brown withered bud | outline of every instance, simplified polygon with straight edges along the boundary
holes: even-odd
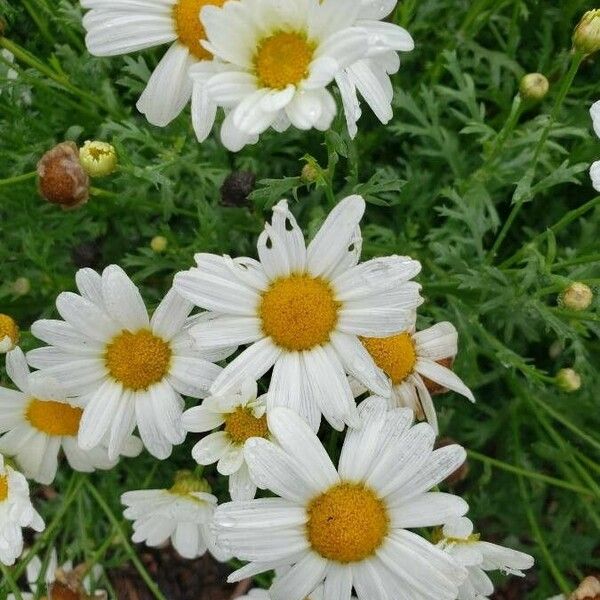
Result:
[[[597,576],[590,576],[585,578],[569,598],[569,600],[600,600],[600,578]]]
[[[40,194],[50,203],[59,205],[64,209],[73,209],[87,202],[89,195],[90,179],[80,163],[78,148],[75,143],[68,141],[59,144],[44,154],[37,165],[38,187]]]
[[[437,383],[428,379],[422,375],[423,382],[431,395],[436,395],[445,393],[449,390]],[[435,361],[439,364],[447,368],[452,369],[454,362],[454,357],[448,357]]]
[[[461,466],[444,480],[444,481],[448,486],[453,487],[457,485],[466,479],[470,471],[468,458]],[[438,439],[435,445],[436,450],[437,449],[458,443],[455,440],[449,437],[443,437]]]
[[[234,207],[248,206],[248,197],[253,190],[256,182],[256,175],[248,171],[234,171],[226,177],[220,189],[221,203],[223,206]]]

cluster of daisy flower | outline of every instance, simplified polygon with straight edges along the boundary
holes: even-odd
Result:
[[[341,96],[349,133],[354,138],[361,113],[360,95],[384,124],[391,120],[393,91],[389,76],[399,70],[399,52],[411,51],[415,45],[407,30],[383,20],[395,9],[398,0],[293,0],[121,0],[81,0],[82,7],[90,9],[84,16],[87,49],[95,56],[108,56],[124,54],[163,44],[170,46],[151,76],[136,106],[153,125],[166,126],[191,102],[192,122],[199,141],[204,141],[212,131],[219,108],[226,113],[221,128],[221,140],[228,149],[235,151],[258,141],[260,135],[269,129],[283,131],[292,126],[302,130],[329,128],[336,113],[336,103],[328,87],[334,82]]]
[[[254,590],[248,598],[338,600],[441,599],[481,600],[494,591],[486,570],[519,574],[534,563],[529,555],[479,540],[466,516],[468,505],[462,498],[435,489],[465,462],[466,452],[455,444],[434,449],[438,427],[432,394],[450,389],[474,401],[473,395],[451,368],[457,352],[457,330],[447,322],[416,330],[417,309],[423,301],[416,278],[421,264],[407,256],[389,256],[360,262],[364,200],[358,195],[339,201],[308,245],[286,201],[278,202],[257,243],[258,259],[197,253],[194,267],[175,276],[173,286],[150,317],[138,288],[118,265],[108,266],[101,274],[86,268],[76,274],[78,293],[62,292],[55,303],[61,320],[39,320],[31,326],[32,335],[48,344],[24,354],[17,346],[7,354],[7,371],[18,390],[0,388],[0,449],[16,466],[0,463],[0,560],[10,565],[23,550],[21,527],[44,528],[31,504],[26,477],[48,485],[55,477],[61,447],[73,470],[111,469],[122,456],[135,456],[144,448],[157,459],[166,459],[189,432],[206,433],[190,452],[198,465],[216,464],[217,473],[228,479],[230,502],[220,504],[207,482],[189,471],[178,472],[170,489],[136,490],[123,493],[124,516],[133,521],[133,541],[158,546],[170,540],[181,556],[192,559],[209,551],[221,562],[234,557],[247,563],[229,577],[232,583],[273,569],[277,573],[270,590]],[[336,467],[318,433],[326,437],[347,429]],[[203,402],[186,410],[183,396]],[[427,537],[411,531],[434,528]]]

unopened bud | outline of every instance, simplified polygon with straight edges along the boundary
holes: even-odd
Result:
[[[595,600],[600,598],[600,579],[595,576],[590,576],[585,578],[569,598],[569,600]]]
[[[80,160],[83,167],[90,177],[102,177],[111,174],[117,168],[117,156],[115,148],[111,144],[101,141],[86,141],[83,146],[79,151]]]
[[[587,309],[591,305],[593,298],[593,293],[589,286],[580,282],[573,282],[563,291],[559,297],[559,305],[570,310],[577,311],[582,311]]]
[[[221,203],[223,206],[234,207],[241,207],[248,205],[248,197],[253,190],[256,182],[256,175],[248,171],[234,171],[226,177],[220,189]]]
[[[580,389],[581,385],[581,378],[579,374],[574,370],[570,368],[564,368],[559,371],[556,376],[556,383],[560,389],[566,392],[574,392]]]
[[[0,314],[0,353],[6,353],[14,349],[17,345],[19,341],[20,335],[19,327],[13,318],[5,314]]]
[[[29,279],[25,277],[19,277],[13,282],[12,287],[12,292],[17,296],[24,296],[28,294],[31,289],[31,284]]]
[[[150,246],[152,250],[156,253],[162,253],[167,249],[168,245],[168,241],[166,237],[162,236],[155,236],[151,241]]]
[[[60,205],[65,209],[75,208],[85,203],[89,196],[89,177],[81,165],[77,146],[71,141],[59,144],[43,155],[37,165],[38,187],[42,196],[51,203]]]
[[[318,166],[311,162],[307,162],[303,167],[301,173],[301,178],[303,182],[307,184],[314,183],[318,178],[319,172]]]
[[[576,50],[585,54],[591,54],[600,50],[600,9],[594,9],[585,13],[580,22],[575,29],[573,37],[573,43]]]
[[[521,80],[519,89],[521,96],[525,99],[536,102],[540,101],[547,95],[549,88],[549,83],[547,78],[541,73],[531,73],[524,76]]]

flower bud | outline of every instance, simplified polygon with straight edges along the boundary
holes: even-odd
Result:
[[[595,600],[600,598],[600,579],[595,576],[590,576],[585,578],[569,598],[569,600]]]
[[[5,314],[0,314],[0,353],[6,353],[14,349],[18,344],[20,337],[19,327],[13,318]]]
[[[196,492],[211,493],[211,488],[206,479],[197,476],[192,472],[188,470],[181,470],[176,473],[174,483],[170,490],[173,493],[185,495]]]
[[[13,282],[12,287],[12,292],[17,296],[25,296],[30,292],[31,288],[31,284],[29,279],[25,277],[19,277]]]
[[[151,241],[150,246],[152,250],[156,253],[162,253],[167,249],[168,245],[168,241],[166,237],[162,236],[155,236]]]
[[[314,183],[318,178],[319,174],[319,170],[316,164],[312,162],[308,162],[303,166],[301,173],[301,180],[306,184]]]
[[[102,177],[111,174],[117,168],[117,156],[115,148],[111,144],[100,141],[91,141],[87,140],[79,151],[79,155],[81,163],[87,174],[91,177]]]
[[[234,207],[240,207],[248,204],[248,197],[253,190],[256,182],[256,175],[248,171],[235,171],[226,177],[220,189],[221,203],[223,206]]]
[[[589,286],[580,282],[573,282],[564,290],[559,297],[559,305],[570,310],[577,311],[582,311],[587,309],[591,305],[593,298],[593,293]]]
[[[585,54],[592,54],[600,49],[600,9],[594,9],[585,13],[580,22],[575,29],[573,37],[573,43],[576,50]]]
[[[59,144],[43,155],[37,165],[38,181],[38,188],[42,196],[51,203],[60,205],[64,209],[70,209],[75,208],[87,202],[89,195],[89,177],[81,165],[77,146],[69,141]]]
[[[527,100],[538,102],[544,98],[548,92],[549,88],[549,83],[547,78],[541,73],[531,73],[524,76],[521,80],[519,90],[522,97]]]
[[[570,368],[566,368],[559,370],[556,376],[556,383],[560,389],[566,392],[574,392],[580,389],[581,385],[581,378],[579,374],[574,370]]]

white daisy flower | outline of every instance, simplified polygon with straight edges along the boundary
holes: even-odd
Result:
[[[134,521],[132,541],[136,543],[145,542],[148,546],[155,547],[163,545],[170,537],[173,546],[182,557],[190,559],[204,555],[207,550],[218,560],[224,562],[231,557],[216,546],[212,529],[214,512],[217,505],[217,498],[210,493],[210,488],[205,480],[199,479],[187,471],[180,471],[177,475],[173,486],[169,489],[136,490],[124,493],[121,497],[122,503],[127,507],[123,513],[126,518]]]
[[[254,437],[269,438],[269,432],[267,423],[265,395],[257,398],[257,383],[248,379],[237,392],[222,396],[212,396],[204,400],[201,406],[191,408],[183,414],[183,428],[189,432],[207,432],[224,426],[223,430],[216,431],[205,437],[194,446],[191,454],[198,464],[207,465],[217,462],[217,471],[222,475],[229,477],[229,490],[232,500],[247,500],[255,497],[256,486],[251,479],[244,458],[244,448],[247,441]]]
[[[438,434],[437,416],[429,388],[431,382],[461,394],[473,402],[475,401],[473,394],[454,372],[441,363],[448,360],[452,362],[458,351],[458,334],[454,326],[448,322],[441,322],[427,329],[417,332],[406,331],[386,338],[361,337],[361,341],[380,369],[384,372],[391,382],[391,400],[393,405],[409,407],[414,410],[419,419],[425,418]],[[353,383],[355,394],[363,393],[366,389]]]
[[[360,220],[366,207],[361,196],[350,196],[335,206],[307,249],[301,232],[285,200],[274,206],[272,224],[267,224],[258,241],[259,262],[251,259],[238,260],[206,254],[196,254],[197,267],[175,275],[175,288],[182,295],[210,312],[206,319],[192,328],[190,332],[200,346],[211,349],[226,345],[251,344],[248,348],[232,361],[215,380],[211,393],[220,394],[238,387],[247,378],[257,380],[274,365],[267,401],[268,406],[288,406],[302,415],[316,432],[322,414],[335,429],[358,425],[356,406],[346,373],[352,374],[371,390],[381,395],[389,394],[389,383],[360,342],[358,336],[387,336],[414,322],[415,309],[421,302],[418,283],[410,281],[420,270],[420,263],[407,257],[394,256],[358,263],[361,249]]]
[[[109,458],[117,458],[136,425],[144,444],[151,454],[162,459],[170,456],[172,445],[181,443],[186,435],[180,422],[184,404],[181,394],[203,398],[221,369],[210,361],[222,359],[230,350],[221,348],[216,352],[196,350],[188,332],[188,316],[193,306],[172,290],[168,292],[150,319],[139,290],[120,267],[111,264],[101,275],[90,269],[82,269],[75,275],[80,295],[68,291],[59,295],[56,304],[63,321],[43,320],[33,323],[31,330],[34,335],[51,345],[28,352],[28,361],[45,375],[58,379],[70,395],[85,396],[81,402],[83,410],[78,437],[79,446],[86,451],[92,449],[108,438]]]
[[[32,505],[29,494],[29,486],[24,476],[6,463],[3,457],[0,453],[0,562],[6,565],[12,565],[21,554],[23,549],[22,527],[30,527],[39,532],[45,528],[44,522]]]
[[[453,600],[466,574],[446,553],[407,529],[434,526],[466,513],[468,506],[464,500],[450,494],[426,491],[442,481],[465,460],[466,452],[456,444],[433,451],[435,435],[428,423],[411,426],[413,414],[408,408],[388,411],[385,399],[371,397],[358,407],[363,424],[360,429],[348,430],[337,471],[316,435],[302,419],[289,409],[277,408],[269,413],[269,427],[277,443],[257,438],[248,441],[244,452],[253,478],[261,489],[269,489],[278,497],[228,503],[220,506],[215,513],[217,543],[235,556],[251,562],[231,575],[230,581],[236,581],[271,569],[292,566],[269,588],[272,600],[300,600],[312,594],[322,583],[326,600],[350,600],[352,587],[360,600],[414,599]]]
[[[118,459],[109,459],[106,447],[101,446],[85,451],[79,448],[77,438],[83,410],[76,399],[68,398],[64,388],[53,379],[30,373],[25,357],[19,347],[7,354],[6,367],[9,376],[21,392],[0,387],[0,435],[0,450],[4,455],[14,457],[20,468],[27,477],[46,485],[52,483],[57,472],[59,451],[63,449],[70,466],[76,471],[91,472],[95,469],[109,470],[117,464]],[[136,457],[143,449],[138,438],[131,437],[125,441],[122,454]]]
[[[593,123],[594,130],[597,136],[600,138],[600,101],[596,101],[592,106],[590,110],[591,115]],[[600,161],[597,161],[592,164],[590,171],[590,174],[592,181],[594,189],[600,192]]]
[[[225,0],[81,0],[81,5],[90,11],[84,15],[83,24],[87,32],[86,45],[90,53],[96,56],[112,56],[130,53],[165,44],[171,44],[149,79],[146,88],[137,103],[138,110],[145,115],[149,122],[158,126],[165,126],[178,116],[190,100],[192,88],[188,73],[189,68],[195,63],[212,59],[211,55],[200,42],[206,37],[200,18],[200,11],[204,5],[222,5]]]
[[[296,0],[290,3],[278,0],[242,0],[227,3],[221,8],[208,6],[202,10],[201,17],[208,41],[202,43],[222,64],[222,68],[200,64],[190,69],[195,88],[191,104],[197,138],[202,141],[207,137],[213,125],[217,106],[225,107],[227,114],[221,132],[223,144],[230,150],[237,151],[247,144],[256,142],[259,135],[271,127],[281,132],[291,125],[303,130],[314,128],[325,130],[329,128],[336,112],[335,101],[326,87],[340,70],[364,57],[367,45],[367,32],[359,27],[353,27],[359,12],[358,3],[340,0]]]
[[[362,0],[358,3],[360,7],[355,26],[364,29],[368,35],[368,51],[366,56],[348,66],[336,74],[336,82],[341,93],[348,130],[352,139],[357,135],[357,123],[361,116],[360,102],[358,97],[359,93],[383,124],[387,124],[393,117],[392,107],[393,89],[390,76],[398,71],[400,66],[399,52],[406,52],[414,50],[414,42],[410,34],[400,26],[383,21],[396,6],[397,0]]]
[[[534,563],[533,556],[495,544],[481,541],[479,534],[473,534],[473,523],[466,517],[454,518],[443,526],[443,538],[437,545],[448,553],[458,564],[466,568],[468,572],[468,577],[459,588],[458,600],[485,600],[494,590],[493,584],[485,571],[500,570],[504,573],[520,576],[524,576],[522,570],[531,568]]]

